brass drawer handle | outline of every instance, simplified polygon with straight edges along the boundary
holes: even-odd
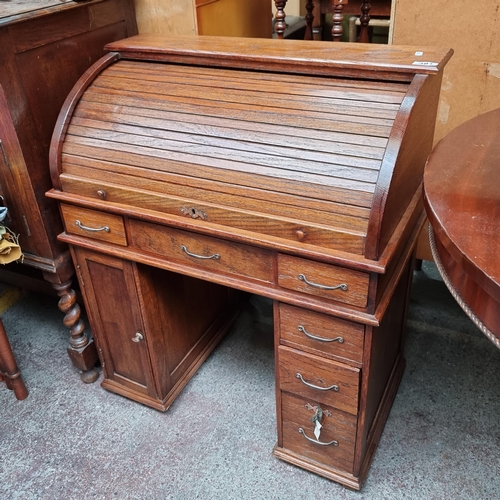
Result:
[[[300,373],[297,373],[296,376],[303,384],[311,388],[323,391],[333,390],[333,391],[337,392],[339,391],[339,387],[337,385],[333,385],[329,387],[324,388],[324,387],[317,386],[306,381],[305,381]]]
[[[325,290],[335,290],[340,289],[344,291],[346,291],[348,288],[347,284],[342,284],[334,286],[329,286],[323,285],[308,281],[304,274],[298,274],[298,279],[304,282],[308,285],[317,288]]]
[[[331,339],[327,338],[319,337],[311,334],[307,332],[305,328],[301,325],[298,325],[298,330],[311,339],[323,342],[332,342],[339,341],[337,342],[342,343],[344,342],[344,338],[341,336],[336,337]]]
[[[137,343],[143,340],[144,338],[144,337],[142,333],[143,332],[137,331],[135,335],[131,340],[136,343]]]
[[[324,446],[328,446],[332,445],[334,446],[338,446],[338,441],[334,440],[333,440],[329,442],[322,442],[318,440],[311,438],[306,435],[304,430],[301,428],[299,428],[298,431],[301,434],[309,441],[316,444]]]
[[[104,226],[99,228],[92,228],[84,225],[79,221],[81,220],[76,220],[75,223],[79,228],[86,231],[95,232],[99,232],[103,231],[108,233],[110,232],[110,228],[108,226]]]
[[[200,259],[213,259],[217,260],[220,259],[220,254],[217,253],[210,256],[205,256],[194,254],[188,251],[185,245],[181,245],[181,250],[185,252],[188,256]]]

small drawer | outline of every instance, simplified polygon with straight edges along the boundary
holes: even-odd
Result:
[[[99,211],[83,208],[77,206],[61,204],[61,211],[65,227],[67,233],[90,238],[120,245],[127,246],[127,240],[125,232],[123,220],[121,216],[105,213]]]
[[[297,397],[283,392],[281,401],[282,409],[282,424],[283,448],[326,466],[333,467],[352,474],[354,458],[357,418],[311,399]],[[322,425],[318,439],[314,433],[315,427],[314,416],[321,414],[320,424]]]
[[[280,342],[286,345],[306,350],[311,353],[321,355],[328,355],[362,364],[364,336],[364,325],[354,323],[286,304],[279,303],[279,318]]]
[[[359,383],[360,373],[359,369],[340,363],[309,354],[305,354],[294,349],[279,345],[278,349],[279,369],[279,386],[281,390],[293,393],[303,397],[312,398],[317,401],[355,415],[358,410]]]
[[[368,294],[369,280],[369,274],[336,266],[281,254],[278,254],[278,284],[282,287],[330,299],[359,307],[366,307]]]
[[[212,271],[244,276],[257,280],[268,282],[273,282],[272,261],[272,253],[266,250],[239,244],[187,231],[180,230],[165,226],[134,220],[130,220],[131,244],[142,251],[163,256],[183,263],[192,265]]]

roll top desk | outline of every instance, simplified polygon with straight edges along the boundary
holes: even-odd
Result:
[[[229,327],[236,314],[242,291],[273,298],[278,441],[274,453],[277,457],[358,490],[363,482],[404,370],[403,333],[412,269],[412,252],[423,221],[421,186],[423,167],[431,146],[443,65],[452,54],[442,50],[399,47],[206,37],[163,37],[142,35],[107,45],[109,54],[87,71],[66,100],[54,132],[50,156],[53,188],[47,195],[59,201],[65,230],[58,238],[70,245],[104,373],[102,387],[157,409],[165,411]]]

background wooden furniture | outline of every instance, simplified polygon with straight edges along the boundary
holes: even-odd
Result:
[[[378,46],[367,54],[364,47],[352,43],[337,49],[331,43],[212,37],[166,37],[142,35],[108,45],[111,53],[96,64],[74,88],[62,109],[51,147],[52,197],[60,201],[65,230],[60,239],[70,243],[105,374],[104,388],[165,411],[226,330],[234,314],[230,288],[263,295],[274,299],[278,441],[274,454],[280,458],[357,489],[362,485],[404,369],[403,338],[406,306],[412,273],[412,251],[424,217],[421,192],[422,170],[431,145],[442,67],[451,53],[431,50],[425,53],[436,65],[415,66],[413,49]]]
[[[135,0],[138,27],[140,33],[153,33],[171,35],[177,34],[184,35],[192,34],[207,35],[258,37],[270,38],[272,34],[272,12],[270,0],[253,0],[249,2],[244,2],[237,0]]]
[[[500,216],[499,164],[500,158],[500,108],[470,120],[451,132],[437,144],[429,158],[425,171],[425,200],[427,212],[432,229],[431,236],[431,247],[437,266],[452,294],[464,310],[487,337],[500,349],[500,261],[497,256],[500,243],[500,234],[498,227]]]
[[[0,189],[5,205],[9,207],[10,220],[5,223],[20,236],[20,243],[24,253],[24,264],[41,272],[60,297],[59,307],[66,314],[64,321],[71,331],[69,354],[75,366],[84,371],[92,370],[97,360],[95,349],[85,332],[71,282],[74,270],[67,246],[56,241],[62,227],[56,204],[43,195],[51,185],[48,163],[49,144],[58,113],[66,95],[85,70],[102,56],[104,44],[137,33],[132,0],[92,0],[83,3],[37,2],[37,9],[26,11],[27,5],[34,9],[34,2],[13,2],[0,6],[0,116]],[[19,284],[23,274],[8,274],[0,270],[1,279]],[[97,375],[91,372],[90,379]]]
[[[340,41],[343,32],[342,23],[344,15],[359,15],[361,25],[360,29],[359,42],[366,43],[370,41],[368,25],[370,20],[370,16],[390,18],[391,14],[391,0],[372,0],[371,2],[362,0],[306,0],[305,6],[307,13],[305,18],[307,25],[305,39],[309,40],[313,40],[313,33],[318,33],[322,36],[325,19],[325,14],[333,13],[332,38],[335,41]],[[284,22],[287,0],[275,0],[277,25],[275,27],[279,39],[282,38],[285,28]]]
[[[28,391],[25,385],[18,367],[10,344],[1,319],[0,320],[0,382],[4,380],[9,390],[12,390],[18,400],[24,400],[28,395]]]

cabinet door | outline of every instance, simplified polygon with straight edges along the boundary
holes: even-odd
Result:
[[[156,393],[148,351],[147,331],[144,330],[140,304],[136,286],[136,268],[134,263],[110,257],[80,248],[72,249],[77,267],[81,287],[94,336],[99,349],[105,377],[103,387],[126,396],[141,400],[140,395],[148,397],[156,397]]]

